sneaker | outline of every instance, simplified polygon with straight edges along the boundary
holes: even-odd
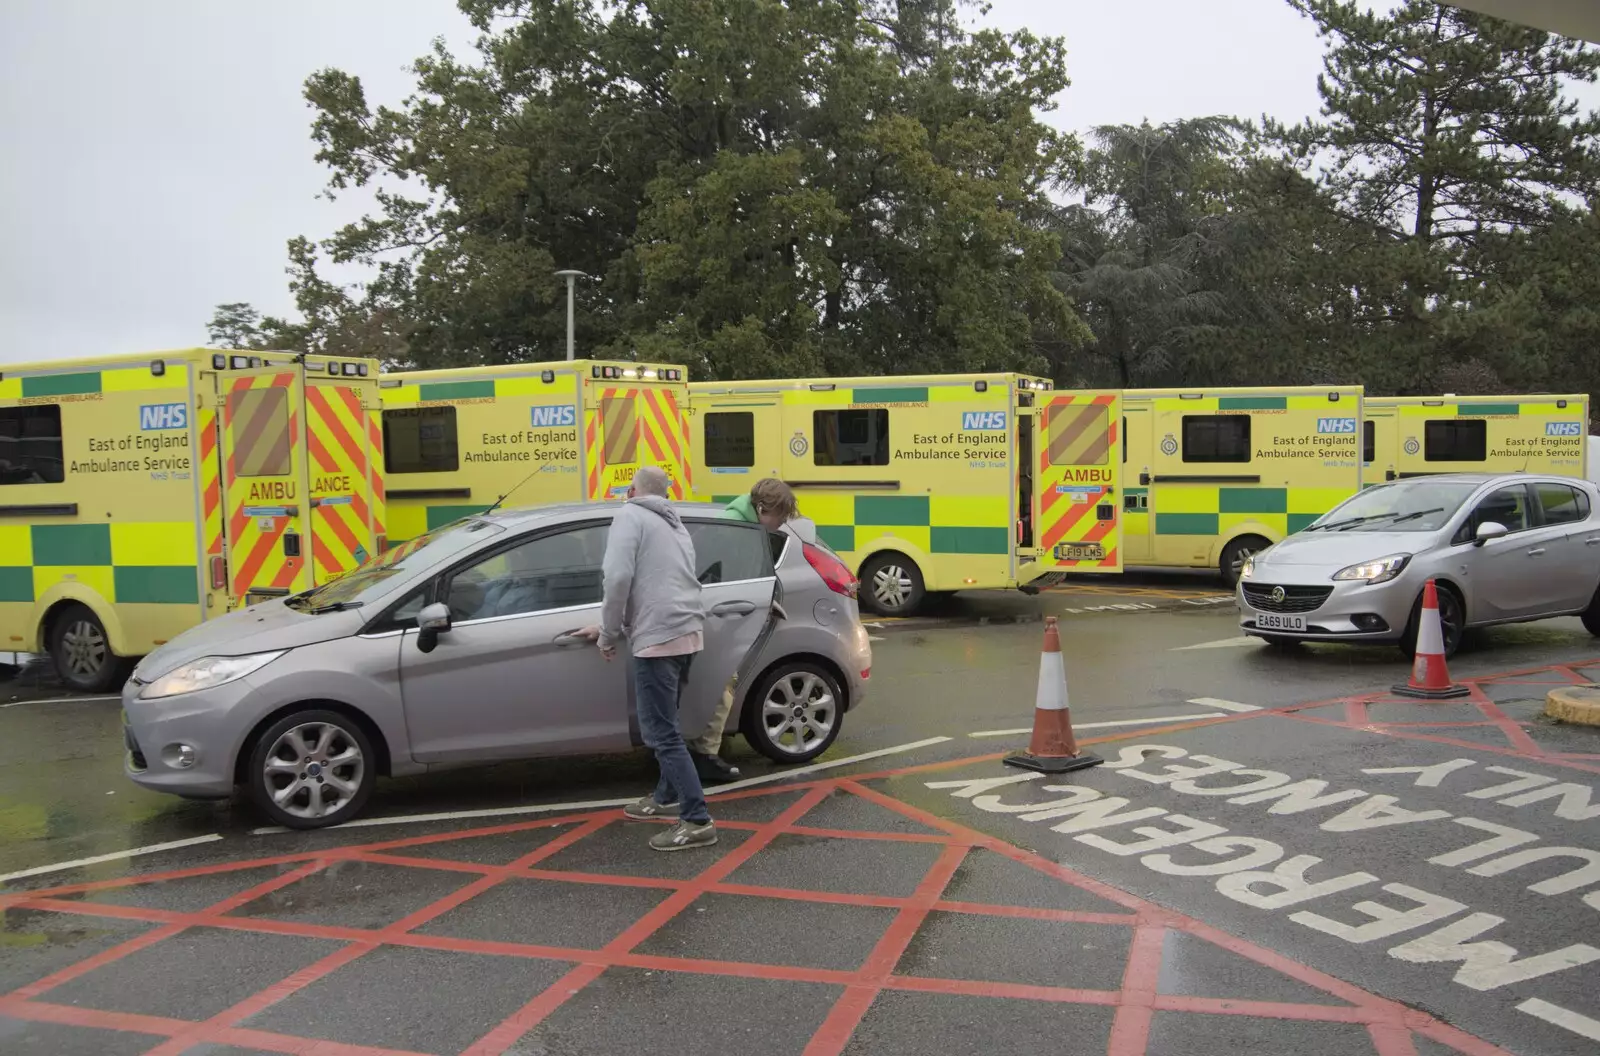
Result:
[[[727,783],[737,779],[741,772],[739,768],[730,764],[717,755],[709,755],[691,751],[690,754],[697,773],[703,784],[712,784]]]
[[[681,809],[679,803],[663,804],[656,802],[652,795],[648,795],[622,809],[626,819],[638,821],[647,821],[659,819],[675,819],[679,817]]]
[[[678,851],[714,845],[718,842],[718,836],[713,823],[709,821],[702,824],[681,821],[671,828],[652,837],[649,842],[652,849],[668,852]]]

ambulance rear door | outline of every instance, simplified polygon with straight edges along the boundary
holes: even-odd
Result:
[[[306,455],[306,378],[302,363],[288,357],[230,356],[228,369],[216,375],[221,415],[219,434],[227,579],[230,608],[303,591],[313,585],[310,558],[309,464]]]
[[[375,369],[360,361],[312,359],[306,367],[307,450],[310,466],[311,577],[318,584],[346,573],[379,551],[382,439],[377,419],[380,403]]]
[[[1122,398],[1118,391],[1044,391],[1036,393],[1032,410],[1033,504],[1031,531],[1033,546],[1019,551],[1019,556],[1032,558],[1032,563],[1019,566],[1019,581],[1026,583],[1044,573],[1119,573],[1123,566],[1120,487]]]
[[[623,498],[637,469],[648,464],[661,467],[669,476],[669,498],[686,501],[691,495],[688,473],[689,453],[687,440],[688,392],[682,367],[656,368],[617,364],[592,364],[590,377],[584,379],[584,471],[586,475],[586,497],[591,501]]]

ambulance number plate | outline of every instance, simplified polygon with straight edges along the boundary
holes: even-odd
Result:
[[[1303,616],[1257,613],[1256,618],[1257,629],[1264,629],[1302,631],[1306,630],[1306,620]]]
[[[1055,545],[1054,554],[1057,560],[1068,561],[1097,561],[1104,560],[1105,554],[1104,545],[1097,543],[1063,543]]]

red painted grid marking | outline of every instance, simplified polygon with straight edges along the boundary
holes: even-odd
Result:
[[[319,1056],[375,1056],[393,1051],[245,1028],[244,1020],[383,945],[571,962],[574,968],[465,1050],[475,1056],[502,1053],[611,967],[836,985],[843,993],[812,1039],[809,1053],[837,1053],[845,1047],[883,990],[1107,1006],[1115,1009],[1108,1056],[1143,1056],[1154,1011],[1361,1024],[1367,1027],[1376,1056],[1415,1054],[1414,1033],[1471,1056],[1508,1056],[1500,1049],[1446,1024],[1006,843],[909,805],[847,777],[719,796],[716,801],[802,793],[769,823],[725,822],[723,829],[749,831],[752,836],[689,881],[540,869],[538,863],[618,820],[618,811],[605,811],[557,817],[0,895],[0,906],[148,921],[160,927],[0,998],[0,1014],[18,1018],[164,1037],[152,1053],[170,1054],[207,1042]],[[52,988],[195,926],[339,940],[350,944],[204,1022],[94,1010],[37,1000]],[[1113,991],[895,975],[895,968],[926,917],[933,911],[1129,926],[1132,938],[1121,987]],[[707,892],[830,903],[887,905],[899,911],[864,964],[854,971],[640,954],[636,948]],[[599,951],[417,934],[413,930],[514,876],[556,881],[669,890],[673,893]],[[474,875],[463,887],[383,929],[360,929],[227,915],[230,911],[343,859]],[[729,883],[727,877],[782,834],[944,845],[943,851],[909,898],[891,898]],[[1336,1006],[1157,993],[1164,935],[1183,931],[1347,1002]],[[1124,908],[1126,912],[1091,913],[942,899],[943,889],[973,848],[983,849]],[[68,895],[291,863],[297,867],[194,913],[65,900]],[[403,850],[481,836],[565,826],[564,833],[504,866],[407,857]],[[807,812],[830,795],[855,795],[926,826],[931,833],[846,832],[798,824]],[[902,769],[900,773],[970,764],[968,759]]]

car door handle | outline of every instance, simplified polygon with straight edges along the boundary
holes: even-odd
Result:
[[[1585,546],[1591,546],[1600,545],[1600,537],[1592,537],[1585,541]]]
[[[579,629],[574,629],[558,634],[553,638],[553,642],[556,646],[564,648],[589,644],[593,644],[594,640],[581,634]]]
[[[720,603],[712,608],[709,613],[712,617],[747,616],[754,612],[757,607],[754,603],[748,601],[732,600]]]
[[[1546,548],[1542,547],[1528,549],[1527,554],[1530,556],[1540,556],[1546,553]]]

